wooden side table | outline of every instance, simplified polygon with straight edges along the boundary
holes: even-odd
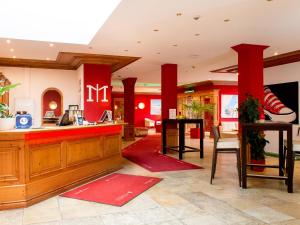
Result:
[[[245,123],[241,124],[242,140],[242,146],[241,150],[242,156],[242,188],[247,188],[247,177],[274,179],[285,180],[287,185],[287,189],[289,193],[293,193],[293,181],[294,165],[292,145],[292,124],[288,123],[278,122],[266,122],[262,123]],[[257,164],[247,163],[246,152],[246,147],[247,133],[250,131],[266,131],[264,130],[275,131],[279,131],[279,165],[263,165]],[[273,168],[279,168],[279,176],[275,176],[256,174],[247,174],[247,166],[253,166]],[[285,130],[287,133],[287,150],[286,171],[284,164],[284,147],[283,133]]]

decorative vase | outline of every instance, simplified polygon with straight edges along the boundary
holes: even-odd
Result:
[[[15,125],[15,118],[0,118],[0,130],[9,130],[14,129]]]
[[[264,165],[265,163],[265,159],[255,160],[256,159],[251,159],[251,164],[259,164]],[[256,172],[263,172],[265,168],[263,167],[251,166],[251,170],[255,171]]]

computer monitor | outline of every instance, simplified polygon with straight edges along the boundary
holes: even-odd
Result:
[[[112,121],[112,111],[110,110],[104,110],[104,111],[101,116],[99,120],[100,123],[102,123],[106,120],[110,122]]]
[[[70,111],[66,110],[62,117],[59,119],[58,124],[60,126],[66,126],[72,124],[72,123],[69,119],[69,112]]]

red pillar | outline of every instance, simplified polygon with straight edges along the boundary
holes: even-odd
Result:
[[[104,110],[111,110],[111,66],[109,65],[88,64],[84,64],[83,70],[84,88],[83,94],[84,94],[83,101],[84,99],[84,115],[87,121],[94,122],[99,120]],[[96,89],[98,86],[98,92]]]
[[[251,94],[253,97],[258,98],[261,104],[264,104],[264,93],[263,70],[263,53],[264,49],[268,48],[268,46],[260,45],[244,44],[240,44],[232,47],[238,54],[238,90],[239,106],[245,99],[247,94]],[[261,118],[264,118],[263,109],[261,113]]]
[[[135,111],[135,85],[137,78],[127,78],[123,80],[122,81],[124,88],[124,122],[129,123],[125,126],[124,135],[125,140],[134,140],[135,136],[134,131]]]
[[[169,117],[169,109],[177,109],[177,64],[165,64],[161,66],[161,89],[162,119],[168,119]]]

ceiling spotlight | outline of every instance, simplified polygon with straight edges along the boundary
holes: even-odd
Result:
[[[229,19],[224,19],[224,22],[229,22],[231,20]]]
[[[55,44],[51,43],[50,42],[49,47],[53,47],[54,45]]]
[[[155,54],[160,54],[160,52],[158,52]]]
[[[15,56],[11,57],[15,59],[17,57]]]
[[[152,30],[155,32],[156,32],[160,31],[157,29]]]
[[[11,47],[10,52],[14,52],[14,49],[12,48]]]
[[[176,13],[176,16],[182,16],[182,13]]]
[[[192,18],[195,20],[199,20],[200,16],[198,15],[197,15]]]
[[[91,46],[87,47],[91,50],[94,48]]]
[[[128,52],[128,50],[126,49],[123,51]]]
[[[193,69],[197,68],[193,65],[192,68]]]
[[[11,43],[11,40],[7,39],[9,40],[6,40],[6,43],[9,44]]]
[[[197,33],[196,32],[195,36],[199,36],[201,34]]]
[[[140,42],[142,41],[137,41],[138,44],[142,43]]]
[[[176,47],[179,45],[175,44],[172,46]]]
[[[278,52],[276,52],[275,51],[274,56],[277,56],[278,54]]]

